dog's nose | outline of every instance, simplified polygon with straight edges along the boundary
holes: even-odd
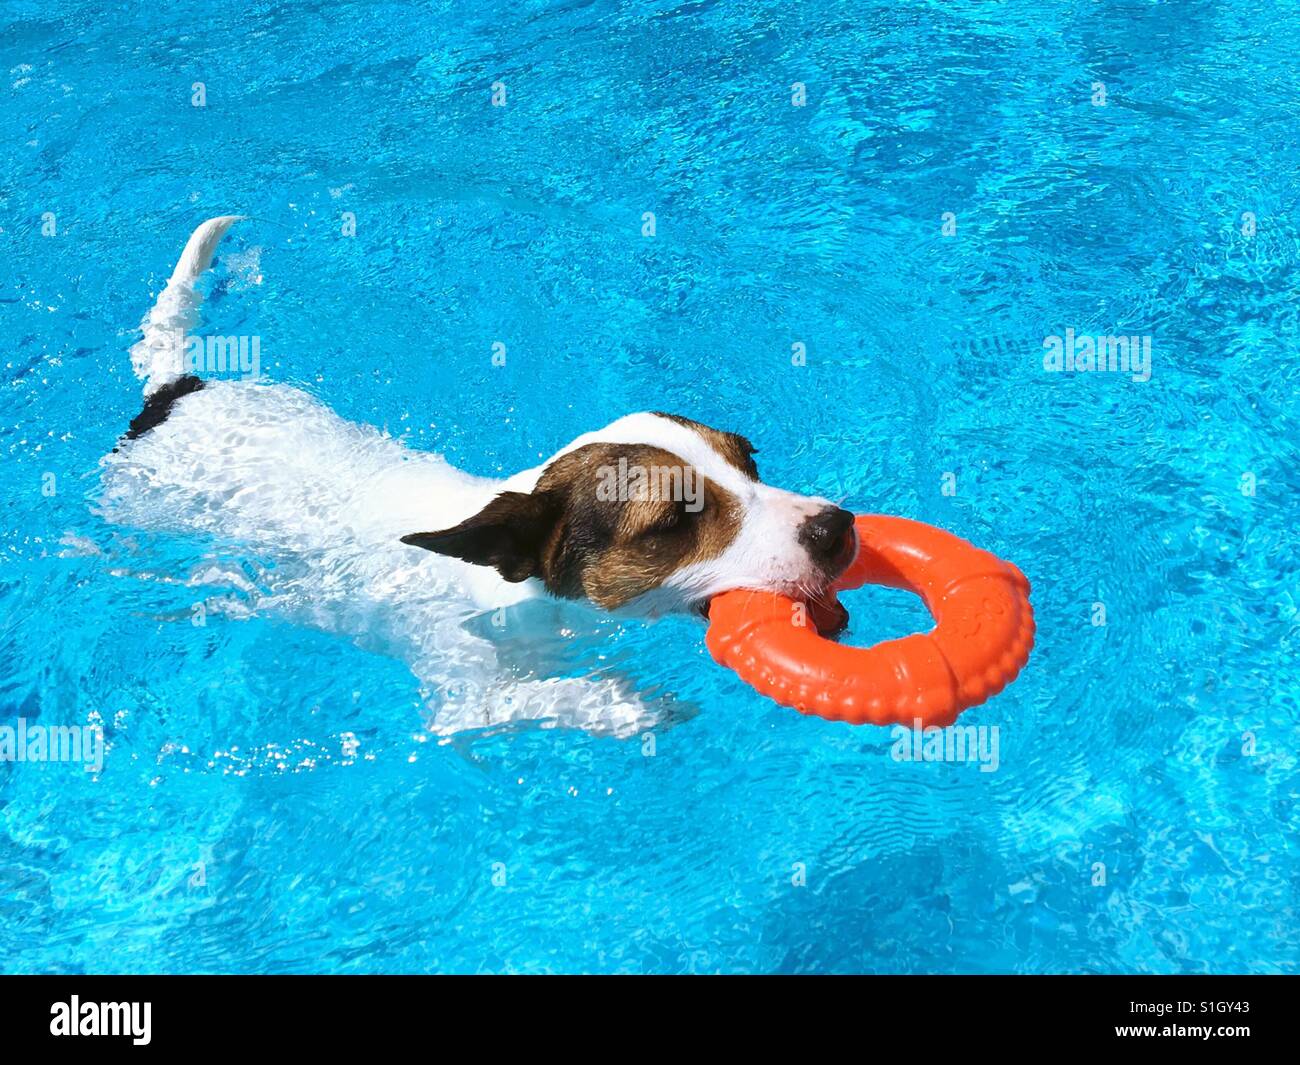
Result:
[[[833,559],[843,548],[846,535],[853,526],[854,518],[850,512],[835,506],[829,506],[805,520],[798,533],[798,541],[807,548],[813,557],[824,559]]]

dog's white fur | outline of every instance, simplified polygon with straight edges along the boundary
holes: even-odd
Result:
[[[509,677],[499,670],[492,642],[466,633],[472,616],[546,596],[537,579],[508,584],[490,567],[474,566],[400,543],[403,534],[447,528],[478,512],[502,490],[529,492],[554,457],[594,442],[650,444],[670,452],[740,501],[744,511],[738,535],[719,557],[677,570],[660,588],[630,603],[627,612],[652,615],[688,608],[723,590],[741,587],[810,591],[823,579],[797,539],[800,524],[829,503],[756,483],[723,459],[696,430],[655,414],[633,414],[574,440],[545,463],[501,481],[467,475],[434,454],[415,451],[375,429],[346,422],[299,389],[260,382],[209,380],[201,390],[178,399],[167,420],[104,458],[101,511],[113,521],[148,529],[190,532],[245,544],[253,556],[272,560],[247,600],[224,600],[231,613],[271,608],[405,659],[428,689],[438,732],[520,719],[535,719],[625,734],[648,726],[659,714],[614,678],[585,681]],[[143,322],[144,337],[131,352],[147,397],[177,377],[185,332],[194,326],[199,299],[195,284],[236,215],[211,219],[195,230],[163,292]]]

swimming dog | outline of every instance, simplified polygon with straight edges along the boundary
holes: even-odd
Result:
[[[572,440],[541,464],[501,480],[472,476],[373,428],[348,422],[299,388],[257,380],[204,379],[187,371],[186,353],[202,297],[195,286],[237,215],[206,220],[193,232],[163,292],[142,322],[143,337],[131,349],[133,368],[144,383],[144,408],[104,462],[100,512],[116,523],[238,541],[256,558],[273,558],[249,592],[254,610],[277,608],[296,619],[400,655],[430,690],[438,732],[524,718],[624,733],[645,725],[649,713],[639,700],[598,680],[580,690],[544,678],[520,681],[507,698],[493,677],[490,641],[450,636],[474,617],[534,601],[579,604],[604,614],[646,616],[705,610],[712,595],[735,588],[773,589],[808,601],[822,630],[839,628],[847,617],[828,590],[856,552],[851,514],[826,500],[763,484],[747,439],[671,413],[634,413]]]

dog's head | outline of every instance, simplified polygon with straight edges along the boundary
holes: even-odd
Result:
[[[778,591],[840,611],[825,591],[852,559],[856,548],[851,515],[824,499],[799,495],[762,484],[753,456],[755,450],[744,437],[671,415],[648,413],[627,416],[598,431],[578,438],[536,470],[511,479],[504,491],[479,512],[450,529],[404,535],[403,542],[474,564],[494,567],[507,582],[537,578],[556,596],[588,600],[603,609],[655,613],[705,608],[711,596],[737,587]]]

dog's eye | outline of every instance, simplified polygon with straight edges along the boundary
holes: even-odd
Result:
[[[646,536],[670,532],[680,525],[685,515],[685,502],[678,502],[671,506],[666,507],[641,529],[641,535]]]

